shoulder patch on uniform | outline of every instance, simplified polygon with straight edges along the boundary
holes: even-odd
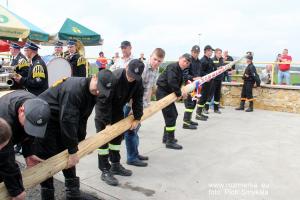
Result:
[[[68,77],[64,77],[61,79],[56,81],[51,87],[56,87],[62,83],[66,80],[68,79]]]
[[[45,73],[42,65],[36,65],[33,67],[32,74],[32,78],[45,78]]]
[[[18,64],[17,65],[19,69],[23,68],[24,67],[29,67],[29,62],[24,58],[22,58],[18,60]]]
[[[85,58],[81,56],[80,56],[77,61],[77,66],[84,65],[86,64]]]

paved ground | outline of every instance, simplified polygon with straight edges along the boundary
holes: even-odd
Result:
[[[183,151],[170,150],[165,148],[161,143],[162,130],[164,125],[162,115],[158,113],[143,123],[140,133],[140,152],[150,157],[149,166],[145,168],[139,168],[126,165],[125,149],[123,143],[122,160],[124,166],[133,170],[133,177],[118,177],[121,186],[115,187],[108,186],[100,180],[100,175],[97,165],[97,156],[96,152],[82,159],[78,167],[78,174],[81,178],[83,190],[93,193],[100,198],[106,199],[139,200],[144,199],[149,200],[158,199],[203,200],[267,199],[278,200],[287,199],[298,200],[300,195],[300,138],[299,129],[300,115],[294,114],[256,110],[252,113],[237,111],[229,107],[222,109],[222,115],[210,113],[208,122],[200,122],[198,131],[183,130],[181,121],[184,108],[182,104],[177,104],[179,113],[176,136],[184,147]],[[92,116],[88,128],[89,133],[95,132]],[[56,178],[63,181],[62,174],[57,174]],[[59,191],[63,189],[61,184]]]

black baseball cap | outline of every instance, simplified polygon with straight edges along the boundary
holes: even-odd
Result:
[[[115,84],[115,80],[116,80],[114,75],[110,70],[104,69],[98,72],[98,81],[97,85],[99,92],[107,97],[109,97],[109,96],[114,84]]]
[[[50,108],[47,102],[43,100],[38,98],[33,98],[35,99],[31,99],[24,101],[26,102],[22,105],[24,106],[25,118],[24,128],[26,133],[29,135],[36,137],[42,138],[44,137],[47,126],[50,116]]]
[[[215,51],[215,49],[213,49],[210,45],[206,45],[204,48],[204,51],[209,50]]]
[[[145,66],[143,62],[138,59],[134,59],[130,61],[128,65],[128,69],[127,71],[129,76],[133,78],[138,81],[139,80],[141,79],[141,76],[143,72]]]
[[[181,56],[181,57],[185,58],[187,61],[191,62],[192,60],[192,56],[188,53],[186,53]]]
[[[122,43],[121,41],[121,46],[120,47],[122,48],[131,47],[131,43],[128,41],[123,41]]]
[[[200,52],[200,47],[198,45],[194,45],[191,50],[191,51],[196,52]]]
[[[253,60],[253,56],[249,54],[246,56],[246,59],[248,59],[252,61]]]

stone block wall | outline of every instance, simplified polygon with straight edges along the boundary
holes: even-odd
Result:
[[[253,89],[253,94],[255,99],[254,106],[256,108],[267,110],[285,112],[300,113],[300,86],[291,86],[267,85],[263,85],[260,87]],[[221,103],[226,106],[231,106],[236,107],[239,105],[241,92],[243,83],[223,83],[222,90],[222,98]]]

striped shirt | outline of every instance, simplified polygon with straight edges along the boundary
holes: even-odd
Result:
[[[142,75],[144,91],[143,100],[143,104],[144,108],[148,107],[150,103],[151,99],[152,89],[154,85],[155,87],[156,81],[157,79],[159,74],[159,70],[158,69],[154,70],[151,68],[150,63],[145,63],[145,67]]]

